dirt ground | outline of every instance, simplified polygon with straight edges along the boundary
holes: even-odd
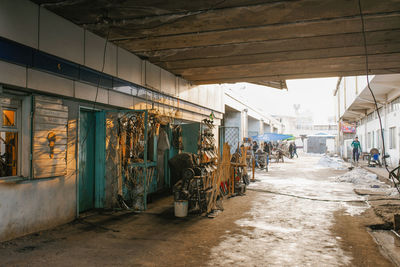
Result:
[[[352,216],[346,215],[341,211],[335,212],[335,223],[332,228],[332,233],[337,236],[341,237],[339,243],[343,250],[352,254],[351,266],[393,266],[393,264],[379,253],[379,247],[373,240],[367,229],[370,225],[378,225],[384,223],[381,219],[377,217],[372,209],[368,209],[362,216]]]
[[[152,204],[148,211],[139,214],[125,212],[96,214],[57,228],[5,242],[0,245],[0,265],[7,266],[109,266],[198,266],[206,264],[209,254],[210,248],[218,244],[220,238],[228,230],[233,233],[239,230],[239,226],[235,225],[235,221],[243,217],[243,211],[248,210],[258,193],[249,192],[246,196],[232,198],[224,203],[225,211],[213,219],[196,216],[192,216],[182,219],[174,217],[171,198],[164,199]]]
[[[259,171],[256,177],[258,181],[251,185],[245,196],[236,197],[224,201],[224,211],[215,218],[192,216],[182,219],[174,217],[171,196],[154,201],[145,213],[115,212],[106,212],[94,213],[68,224],[49,230],[6,242],[0,243],[0,266],[212,266],[393,266],[381,253],[378,246],[367,231],[367,226],[383,222],[365,205],[349,186],[332,182],[329,177],[341,174],[345,171],[313,167],[317,159],[310,157],[272,165],[268,173]],[[343,203],[337,200],[350,201]]]

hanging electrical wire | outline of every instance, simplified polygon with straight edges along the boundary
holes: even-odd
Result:
[[[108,41],[109,43],[109,33],[110,35],[111,26],[108,27],[108,28],[104,46],[103,53],[102,64],[101,73],[103,73],[104,72],[106,56]],[[96,108],[96,107],[99,91],[101,80],[101,74],[100,76],[99,74],[96,88],[96,92],[94,102],[92,108],[93,112]],[[92,120],[91,123],[91,127],[87,129],[85,137],[84,137],[80,143],[82,144],[80,145],[85,144],[85,143],[88,137],[90,129],[94,127],[95,127],[95,120]]]
[[[361,0],[358,0],[358,4],[361,22],[361,28],[363,39],[363,43],[365,55],[365,62],[366,74],[367,86],[370,92],[374,102],[375,108],[378,118],[382,143],[383,164],[385,168],[389,174],[389,179],[391,179],[400,194],[399,181],[395,181],[395,177],[389,169],[387,165],[386,158],[386,154],[385,141],[384,134],[381,117],[377,101],[374,93],[370,85],[369,76],[369,64],[368,51],[366,35],[365,29],[365,25],[364,16],[362,11]],[[396,168],[397,170],[400,166]]]

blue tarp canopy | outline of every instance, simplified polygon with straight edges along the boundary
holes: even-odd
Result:
[[[253,140],[258,141],[272,141],[285,140],[293,137],[292,135],[288,135],[273,133],[263,133],[265,134],[254,136],[252,138]]]

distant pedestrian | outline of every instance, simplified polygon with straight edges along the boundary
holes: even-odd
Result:
[[[258,158],[258,154],[256,153],[259,147],[256,141],[253,141],[252,145],[253,157],[255,159],[256,167],[258,167],[258,162],[257,164]]]
[[[298,159],[297,148],[297,147],[295,143],[293,143],[293,158],[295,154]]]
[[[269,152],[269,154],[271,154],[273,150],[273,146],[271,142],[268,142]]]
[[[264,144],[263,150],[266,154],[266,156],[267,166],[269,163],[270,147],[270,146],[266,141]]]
[[[259,147],[256,141],[253,141],[252,148],[253,152],[255,153],[258,149]]]
[[[291,142],[289,145],[289,155],[292,160],[293,157],[293,145]]]
[[[351,144],[351,146],[353,149],[353,161],[358,163],[360,154],[362,151],[360,143],[357,136],[356,138],[355,136],[355,138]]]
[[[267,153],[268,155],[270,152],[270,147],[267,142],[265,142],[263,147],[263,151]]]

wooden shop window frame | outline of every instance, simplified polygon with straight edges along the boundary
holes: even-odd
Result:
[[[20,178],[21,172],[21,139],[21,100],[12,97],[8,97],[0,96],[0,134],[5,133],[11,133],[15,134],[14,140],[17,139],[14,145],[14,149],[12,157],[12,161],[17,161],[14,163],[12,163],[11,168],[16,170],[11,170],[12,174],[3,175],[3,169],[0,173],[0,180],[7,180],[11,179]],[[10,111],[14,112],[14,125],[5,125],[4,118],[4,111]],[[0,139],[0,146],[4,144],[4,141]],[[0,155],[3,156],[6,152],[0,151]],[[0,162],[0,164],[6,164],[6,162]],[[0,160],[6,160],[1,158]]]

